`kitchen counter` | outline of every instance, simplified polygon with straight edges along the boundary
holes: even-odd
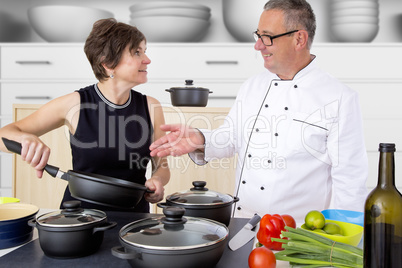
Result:
[[[59,268],[68,267],[107,267],[120,268],[118,267],[131,268],[130,264],[126,261],[113,256],[110,249],[115,246],[120,246],[118,233],[123,226],[137,220],[153,216],[154,214],[139,213],[119,212],[106,211],[108,217],[108,221],[114,221],[118,223],[116,227],[105,232],[103,242],[99,250],[94,254],[85,257],[73,259],[58,259],[47,257],[43,252],[39,243],[39,239],[35,239],[28,243],[14,250],[0,258],[1,267],[30,267],[34,268],[39,267],[55,267]],[[235,251],[231,251],[227,246],[216,268],[225,268],[229,267],[244,268],[248,268],[248,256],[253,247],[253,239],[241,248]],[[229,240],[247,223],[248,219],[237,218],[233,218],[230,223],[229,228]]]

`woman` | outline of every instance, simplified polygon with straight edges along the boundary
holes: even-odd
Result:
[[[50,101],[33,114],[21,120],[8,125],[0,130],[0,136],[22,143],[21,158],[35,168],[39,179],[43,174],[43,170],[49,158],[50,150],[38,137],[63,125],[68,127],[70,134],[70,140],[74,170],[115,177],[144,185],[155,192],[151,194],[147,193],[137,206],[132,211],[149,212],[149,202],[155,203],[163,199],[164,190],[163,186],[169,182],[170,174],[166,159],[157,157],[150,158],[149,146],[152,141],[164,135],[159,126],[165,122],[160,102],[131,89],[136,86],[147,82],[147,67],[151,60],[146,55],[146,40],[144,35],[135,27],[118,22],[114,19],[104,19],[96,22],[86,41],[84,49],[98,82],[74,92]],[[146,181],[145,175],[147,164],[152,159],[152,177]],[[98,206],[90,203],[82,202],[82,207],[110,210],[110,207]],[[67,187],[62,202],[73,199]],[[0,149],[6,151],[1,141]]]

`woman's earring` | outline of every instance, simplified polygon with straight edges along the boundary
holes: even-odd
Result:
[[[112,79],[114,78],[114,74],[112,72],[110,75],[111,80]]]

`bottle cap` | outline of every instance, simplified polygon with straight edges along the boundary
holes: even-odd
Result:
[[[395,144],[393,143],[380,143],[379,146],[379,151],[382,152],[394,152],[396,151]]]

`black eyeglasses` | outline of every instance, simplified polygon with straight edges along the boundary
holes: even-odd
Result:
[[[256,30],[253,34],[255,41],[258,41],[258,39],[261,39],[262,43],[266,46],[272,46],[273,44],[273,39],[280,37],[297,32],[300,30],[295,30],[281,34],[273,36],[267,35],[259,35]]]

